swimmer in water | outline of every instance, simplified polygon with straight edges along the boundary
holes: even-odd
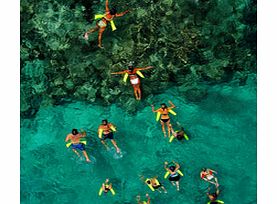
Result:
[[[96,26],[88,31],[84,34],[84,39],[87,40],[88,40],[89,34],[93,33],[94,32],[98,31],[98,46],[99,48],[103,48],[102,43],[102,36],[107,26],[114,18],[123,16],[130,11],[127,10],[121,13],[117,13],[117,12],[116,8],[113,8],[109,9],[109,5],[108,0],[106,0],[106,12],[104,16],[99,20],[96,22]]]
[[[83,151],[82,152],[83,154],[86,159],[87,162],[91,162],[85,149],[85,144],[81,142],[81,139],[85,137],[86,136],[86,132],[79,133],[77,129],[73,129],[71,133],[66,136],[65,142],[69,142],[70,140],[70,147],[72,148],[73,152],[77,154],[78,157],[80,157],[80,155],[78,151],[77,150]]]
[[[102,124],[99,126],[98,131],[98,135],[101,141],[101,143],[107,147],[106,143],[105,142],[106,139],[110,139],[112,143],[116,149],[117,153],[120,153],[120,149],[119,149],[115,140],[114,139],[113,131],[114,133],[116,130],[115,126],[111,123],[108,123],[107,119],[104,120],[102,120]]]

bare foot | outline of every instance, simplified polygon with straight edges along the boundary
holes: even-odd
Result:
[[[88,33],[85,33],[83,36],[85,40],[88,40]]]
[[[116,151],[118,152],[116,153],[120,153],[120,149],[118,147]]]
[[[104,48],[102,45],[98,44],[98,47],[102,49]]]

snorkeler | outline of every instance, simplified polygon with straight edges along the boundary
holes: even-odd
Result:
[[[120,17],[124,15],[130,11],[127,10],[121,13],[117,13],[117,11],[115,8],[109,9],[108,4],[108,0],[106,0],[106,13],[103,15],[99,15],[101,19],[96,22],[96,26],[85,33],[84,36],[84,37],[87,41],[88,39],[89,34],[94,32],[98,30],[99,30],[98,35],[98,46],[99,48],[103,48],[102,45],[102,38],[103,32],[104,32],[106,28],[108,23],[110,23],[114,31],[116,29],[114,25],[113,20],[116,17]],[[96,17],[97,19],[97,16]]]
[[[172,109],[176,107],[170,100],[169,102],[171,106],[169,107],[164,103],[161,104],[161,108],[160,108],[156,110],[154,109],[154,105],[151,105],[152,109],[153,112],[157,112],[156,122],[157,121],[158,121],[160,117],[160,121],[162,126],[162,130],[164,134],[164,137],[167,137],[165,129],[165,124],[167,125],[168,133],[168,137],[170,137],[171,127],[169,113],[176,115],[176,114]]]
[[[79,133],[77,129],[73,129],[72,132],[73,133],[68,134],[65,140],[65,142],[70,142],[65,146],[70,147],[71,147],[74,153],[75,152],[79,158],[81,156],[77,150],[78,149],[83,152],[83,154],[85,157],[87,162],[91,162],[89,158],[85,149],[85,146],[86,142],[82,140],[86,135],[86,132]]]
[[[143,68],[135,68],[133,62],[130,62],[128,65],[128,69],[120,72],[115,72],[110,74],[125,74],[124,77],[123,81],[126,82],[128,75],[130,78],[130,83],[132,84],[134,91],[134,95],[135,93],[136,100],[141,100],[141,96],[140,81],[140,77],[139,79],[138,75],[143,78],[145,78],[144,77],[140,71],[141,70],[145,70],[153,68],[154,67],[150,66]]]
[[[112,183],[109,183],[109,180],[108,177],[102,185],[99,191],[99,194],[97,195],[101,196],[103,192],[106,193],[110,192],[109,191],[113,194],[111,195],[115,195],[115,192],[112,187]]]
[[[115,126],[111,123],[108,123],[107,119],[103,120],[102,119],[102,124],[99,126],[98,131],[98,135],[100,139],[102,144],[108,149],[108,147],[105,142],[106,139],[110,139],[112,143],[116,149],[117,153],[120,153],[120,149],[119,149],[115,140],[114,139],[113,132],[117,131],[116,130]],[[101,136],[103,135],[104,137]]]
[[[217,188],[219,185],[218,180],[214,175],[215,172],[217,175],[217,172],[213,170],[209,169],[203,168],[201,172],[200,173],[200,178],[210,183],[215,185]]]
[[[217,188],[216,187],[216,192],[214,193],[210,193],[210,188],[208,188],[208,192],[206,193],[208,198],[209,198],[209,202],[206,204],[223,204],[224,202],[220,200],[217,199],[220,193],[219,189]]]
[[[180,165],[176,162],[174,161],[171,163],[165,162],[164,165],[165,170],[169,173],[164,174],[166,179],[169,174],[169,181],[171,181],[172,185],[175,186],[176,186],[178,192],[180,190],[179,186],[179,181],[183,175],[181,171],[178,169],[180,169]]]
[[[152,178],[147,178],[145,181],[143,176],[142,175],[141,179],[146,183],[149,188],[153,191],[157,190],[160,194],[161,192],[160,188],[163,189],[164,193],[167,193],[167,191],[163,185],[158,181],[157,176]]]
[[[174,130],[171,125],[171,130],[172,136],[170,138],[169,142],[172,142],[174,138],[176,138],[180,141],[184,139],[189,140],[189,138],[185,132],[183,127],[179,128],[181,129],[177,131],[174,131]]]
[[[146,194],[147,200],[148,201],[141,201],[141,197],[142,196],[138,195],[136,200],[137,200],[138,203],[136,204],[150,204],[150,200],[151,202],[149,194]]]

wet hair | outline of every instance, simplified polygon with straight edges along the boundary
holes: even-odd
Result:
[[[134,61],[130,61],[128,64],[128,70],[133,71],[134,67]]]
[[[114,7],[112,8],[111,8],[109,12],[111,15],[115,15],[117,12],[116,8]]]
[[[128,66],[128,70],[131,71],[135,70],[134,69],[134,67],[132,66]]]
[[[173,171],[177,168],[175,166],[171,166],[168,168],[172,171]]]
[[[181,127],[181,131],[184,131],[184,129],[185,128]]]
[[[206,168],[202,168],[202,171],[206,171],[207,169]]]
[[[103,124],[105,121],[106,125],[108,123],[107,119],[105,119],[103,120],[102,121]]]
[[[151,184],[151,181],[149,180],[146,182],[149,184]]]
[[[217,199],[217,196],[219,196],[215,193],[210,194],[215,198],[213,199]]]
[[[166,109],[167,107],[168,106],[164,103],[162,103],[161,106],[165,106]]]
[[[78,134],[78,130],[76,129],[72,129],[72,133],[73,135],[77,135]]]

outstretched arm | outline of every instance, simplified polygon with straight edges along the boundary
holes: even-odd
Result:
[[[167,168],[168,162],[165,162],[164,165],[165,170],[169,171],[168,170],[170,169]]]
[[[69,139],[70,141],[70,134],[68,135],[67,136],[65,140],[66,143]]]
[[[127,13],[131,11],[128,10],[125,11],[120,13],[118,13],[114,16],[119,17],[123,16]]]
[[[171,106],[169,108],[171,109],[176,107],[170,100],[169,103]]]
[[[211,169],[208,170],[210,171],[217,174],[217,172]]]
[[[150,204],[150,198],[149,194],[146,194],[147,200],[147,204]]]
[[[81,130],[81,137],[86,137],[86,130],[85,132],[82,128]]]
[[[136,70],[143,70],[152,69],[154,67],[152,66],[147,66],[149,67],[141,68],[136,68]]]
[[[108,4],[108,0],[106,0],[106,12],[109,12]]]
[[[180,166],[177,162],[173,161],[173,162],[176,166],[175,172],[180,169]]]
[[[152,112],[159,112],[159,108],[158,110],[154,110],[154,105],[151,105],[152,109]]]
[[[114,75],[127,73],[127,70],[123,70],[125,71],[115,72],[110,73]]]

